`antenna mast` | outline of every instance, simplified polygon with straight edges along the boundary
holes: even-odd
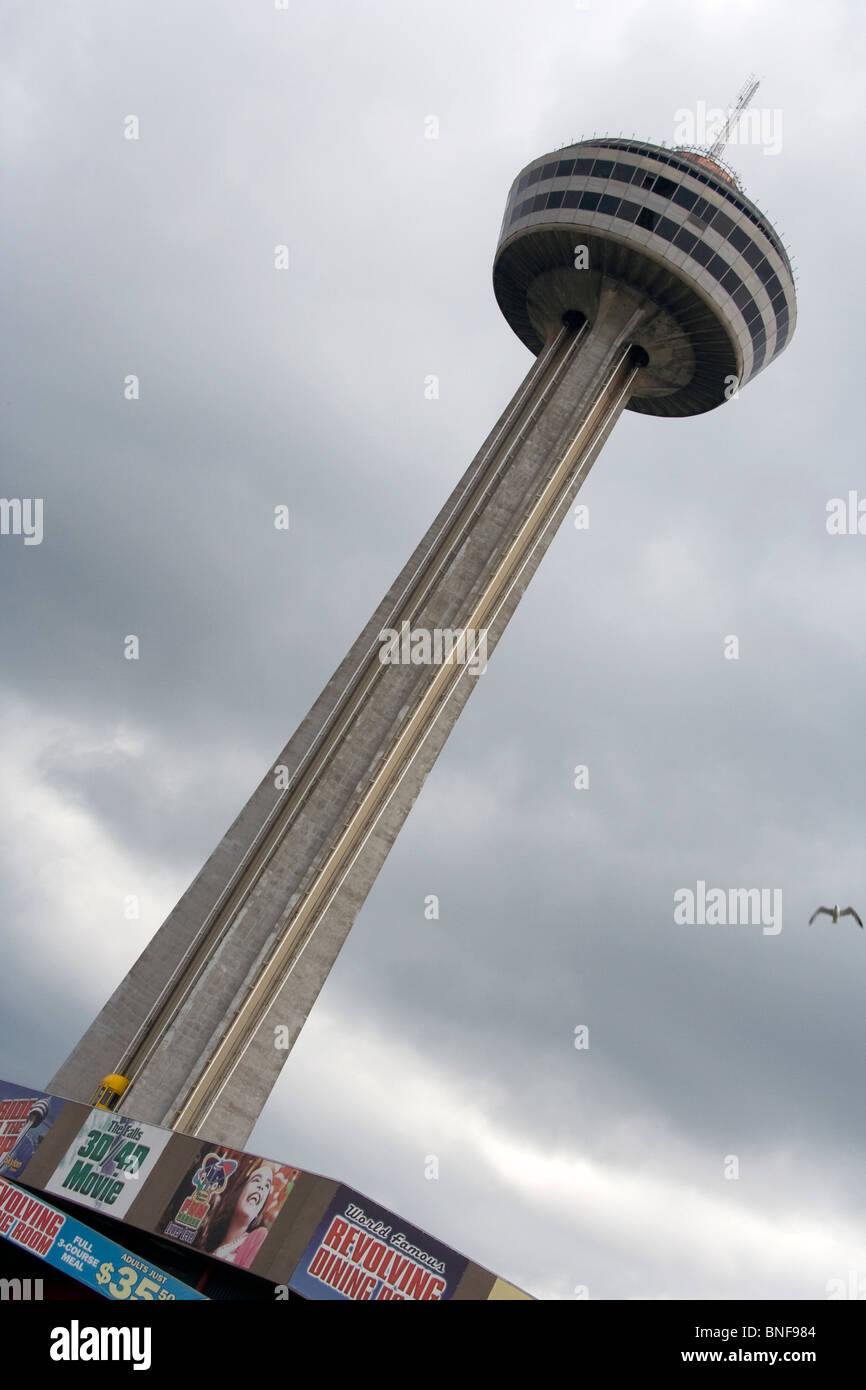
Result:
[[[760,84],[760,80],[751,73],[737,96],[735,107],[731,110],[727,119],[718,136],[706,153],[706,157],[712,160],[717,159],[721,155],[729,141],[732,133],[742,114],[750,104]]]

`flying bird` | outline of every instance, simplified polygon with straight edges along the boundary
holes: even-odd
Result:
[[[809,921],[809,925],[812,925],[817,917],[821,914],[825,914],[831,917],[834,923],[838,923],[840,917],[848,916],[852,916],[860,927],[863,928],[863,922],[857,912],[850,906],[841,910],[837,904],[831,908],[824,906],[820,906],[813,914]]]

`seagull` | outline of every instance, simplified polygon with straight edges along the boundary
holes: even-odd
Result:
[[[863,923],[859,915],[851,906],[842,909],[836,904],[831,908],[822,905],[815,911],[809,921],[809,925],[812,925],[819,914],[825,914],[831,917],[834,923],[838,923],[840,917],[848,916],[852,916],[860,927],[863,928]]]

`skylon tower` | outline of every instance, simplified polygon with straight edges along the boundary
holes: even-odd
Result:
[[[493,289],[506,320],[535,357],[526,377],[413,554],[295,733],[212,855],[52,1081],[48,1090],[86,1102],[107,1072],[129,1079],[122,1109],[134,1117],[242,1147],[289,1053],[275,1046],[278,1028],[295,1040],[419,790],[554,534],[623,409],[671,418],[711,411],[741,390],[784,349],[795,327],[795,291],[789,260],[777,233],[716,155],[606,138],[583,141],[535,160],[518,175],[509,193],[494,260]],[[384,662],[383,630],[396,634]],[[439,651],[422,634],[446,634]]]

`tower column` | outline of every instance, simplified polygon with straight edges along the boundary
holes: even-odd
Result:
[[[132,1078],[123,1109],[138,1118],[241,1145],[246,1139],[415,798],[535,570],[641,373],[628,343],[653,306],[626,291],[608,295],[598,321],[591,326],[579,312],[548,323],[546,346],[424,539],[275,766],[290,769],[289,787],[278,791],[270,772],[228,834],[49,1086],[77,1099],[88,1099],[101,1075],[114,1070]],[[382,662],[384,629],[394,632],[389,663]],[[414,661],[426,641],[416,634],[430,634],[430,661]],[[275,1047],[276,1029],[287,1030],[289,1047]]]

